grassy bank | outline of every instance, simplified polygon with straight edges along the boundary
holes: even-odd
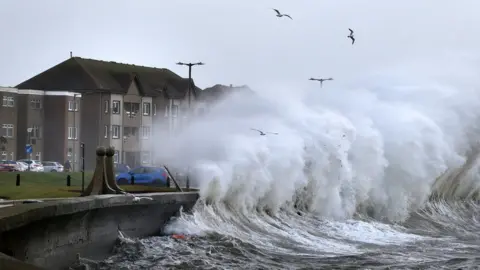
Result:
[[[15,200],[22,199],[45,198],[54,198],[77,197],[81,195],[81,186],[82,180],[81,173],[76,172],[72,173],[50,173],[20,172],[20,186],[16,186],[16,181],[17,173],[2,172],[0,175],[0,198]],[[172,188],[137,185],[126,185],[120,187],[125,191],[134,193],[157,192],[171,192],[176,190]],[[85,189],[90,182],[93,172],[85,172]],[[67,186],[67,175],[71,176],[70,186]]]

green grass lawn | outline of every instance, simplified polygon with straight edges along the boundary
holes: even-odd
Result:
[[[20,172],[20,186],[16,186],[16,179],[17,173],[5,172],[0,172],[0,198],[14,200],[25,199],[78,197],[81,193],[81,186],[82,180],[81,173],[77,172],[71,173],[55,173],[48,172],[44,173],[32,172]],[[176,190],[173,188],[138,185],[125,185],[120,187],[125,191],[134,193],[157,192],[172,192]],[[92,172],[85,172],[85,188],[87,187],[93,174]],[[71,186],[67,187],[67,174],[71,175]]]

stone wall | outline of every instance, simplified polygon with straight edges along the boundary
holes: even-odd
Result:
[[[178,212],[181,207],[188,211],[193,206],[198,198],[198,192],[174,192],[166,193],[142,194],[142,197],[147,196],[153,199],[136,201],[132,195],[100,195],[31,204],[20,205],[13,207],[5,208],[0,211],[0,252],[19,260],[40,267],[53,270],[62,269],[75,263],[77,252],[83,257],[98,260],[106,258],[111,252],[117,238],[119,229],[130,237],[144,237],[161,234],[165,223]]]

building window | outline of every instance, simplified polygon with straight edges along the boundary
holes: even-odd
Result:
[[[108,138],[108,125],[105,125],[104,128],[104,138]]]
[[[36,160],[41,161],[41,152],[36,152],[35,157]]]
[[[71,160],[71,158],[73,154],[73,149],[72,148],[68,148],[67,152],[67,156],[68,160]]]
[[[142,156],[141,159],[143,164],[150,164],[150,158],[151,160],[150,152],[146,151],[142,152]]]
[[[178,105],[172,105],[172,117],[177,117],[178,115],[179,108]]]
[[[40,133],[40,127],[38,126],[32,126],[32,128],[26,129],[28,130],[26,131],[31,133],[29,134],[31,137],[32,138],[41,138]]]
[[[112,103],[112,114],[120,114],[120,101],[116,100],[113,100]]]
[[[41,100],[35,99],[31,100],[30,99],[30,104],[32,109],[41,109],[42,107],[42,105]]]
[[[6,151],[2,151],[1,154],[1,160],[7,160],[8,156]]]
[[[7,96],[3,96],[3,106],[6,107],[14,107],[14,97]]]
[[[78,111],[78,102],[73,100],[69,100],[71,101],[68,101],[68,111]]]
[[[125,102],[124,103],[124,109],[127,116],[127,117],[132,118],[136,117],[140,109],[140,105],[139,103]]]
[[[156,104],[152,104],[153,114],[155,117],[157,109]]]
[[[13,152],[10,153],[11,159],[9,160],[15,160],[15,153]]]
[[[150,116],[151,110],[150,112],[151,106],[151,104],[146,102],[144,102],[143,105],[143,115],[146,116]]]
[[[119,163],[119,151],[117,150],[115,150],[113,158],[114,162],[115,163]]]
[[[120,137],[120,126],[118,125],[112,125],[112,132],[111,134],[112,138],[117,139]],[[112,112],[113,114],[113,111]]]
[[[3,124],[2,127],[3,130],[2,131],[3,136],[5,136],[7,138],[13,138],[14,136],[14,125],[12,124]]]
[[[150,136],[150,132],[151,130],[149,126],[143,126],[142,129],[142,138],[144,139],[148,139]]]
[[[109,110],[109,102],[110,101],[106,100],[104,102],[104,113],[107,114],[108,114]]]
[[[138,135],[138,128],[136,127],[124,127],[123,134],[123,136],[128,138],[129,137],[135,137],[139,138],[137,137]]]
[[[68,127],[68,139],[72,140],[76,140],[77,138],[77,128],[75,127]]]

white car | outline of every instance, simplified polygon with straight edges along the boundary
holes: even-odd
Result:
[[[17,162],[17,166],[20,172],[21,171],[27,171],[28,169],[28,164],[24,162],[18,161]]]
[[[44,172],[44,168],[40,161],[36,160],[24,159],[20,159],[22,160],[18,160],[18,162],[23,162],[27,164],[28,164],[28,166],[27,171],[38,172]]]
[[[42,162],[42,163],[44,170],[44,172],[62,172],[64,171],[64,167],[60,163],[52,161],[46,161]]]

